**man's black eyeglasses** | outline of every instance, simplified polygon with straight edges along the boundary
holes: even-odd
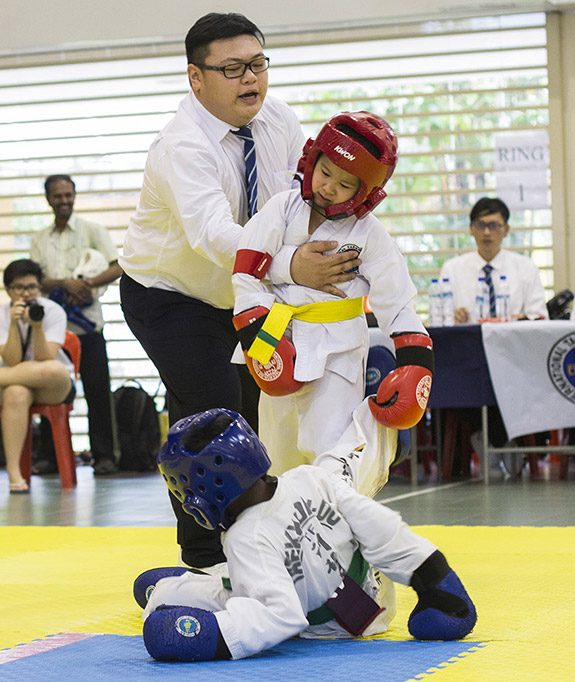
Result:
[[[472,227],[480,231],[484,231],[487,227],[492,232],[502,228],[505,226],[505,223],[500,223],[496,221],[487,222],[480,220],[476,220],[471,223]]]
[[[217,71],[223,73],[224,77],[230,79],[240,78],[245,74],[248,68],[255,74],[261,73],[265,71],[269,68],[269,58],[264,56],[265,57],[258,57],[247,63],[240,63],[230,64],[222,67],[196,63],[194,64],[203,69]]]

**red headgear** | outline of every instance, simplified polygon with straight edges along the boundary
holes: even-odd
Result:
[[[324,153],[335,165],[359,178],[361,182],[360,188],[353,198],[343,203],[327,207],[325,211],[327,219],[337,219],[352,215],[360,218],[370,211],[387,196],[383,188],[393,173],[397,160],[397,139],[395,133],[386,121],[377,115],[363,111],[341,113],[333,117],[324,125],[315,139],[310,138],[306,143],[296,171],[303,174],[302,195],[305,200],[312,200],[312,175],[319,154]],[[379,158],[375,158],[362,144],[353,137],[353,131],[373,144],[379,152]]]

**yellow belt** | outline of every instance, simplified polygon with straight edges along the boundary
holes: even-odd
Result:
[[[301,306],[291,306],[286,304],[274,303],[265,321],[248,351],[248,356],[257,360],[264,365],[268,364],[291,319],[296,319],[307,322],[316,323],[327,323],[348,320],[363,314],[363,298],[359,298],[313,303]]]

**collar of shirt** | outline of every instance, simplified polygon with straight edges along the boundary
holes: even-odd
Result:
[[[72,213],[70,218],[66,225],[66,229],[70,229],[72,231],[76,231],[77,227],[77,221],[75,213]],[[50,234],[57,232],[56,228],[56,224],[55,219],[50,227]]]
[[[210,139],[221,142],[224,137],[229,134],[231,130],[238,130],[239,128],[219,119],[208,111],[199,101],[195,96],[191,90],[188,97],[183,100],[182,105],[186,111],[190,106],[190,112],[200,125]],[[259,119],[261,111],[257,113],[250,123]]]
[[[497,254],[492,260],[488,262],[480,256],[478,252],[475,252],[479,270],[482,270],[485,265],[487,264],[491,265],[494,271],[501,270],[503,266],[505,259],[505,249],[501,249]]]
[[[335,240],[338,232],[344,228],[347,230],[356,223],[358,219],[353,215],[337,219],[326,219],[318,226],[310,237],[313,237],[313,241]],[[308,203],[309,210],[308,215],[313,210]]]

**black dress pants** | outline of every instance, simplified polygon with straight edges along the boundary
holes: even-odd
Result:
[[[231,364],[231,357],[237,343],[237,338],[232,322],[233,311],[219,309],[181,293],[142,286],[124,273],[120,281],[121,304],[127,324],[157,369],[166,388],[170,425],[191,414],[217,407],[222,407],[240,412],[256,431],[259,390],[245,367]],[[200,569],[225,560],[220,541],[220,531],[206,531],[183,511],[177,499],[170,494],[171,503],[177,518],[177,538],[182,550],[182,557],[187,564]]]
[[[80,374],[88,411],[88,422],[90,449],[95,463],[105,459],[115,460],[114,451],[114,442],[109,369],[105,338],[101,332],[92,332],[78,335],[81,343]]]

